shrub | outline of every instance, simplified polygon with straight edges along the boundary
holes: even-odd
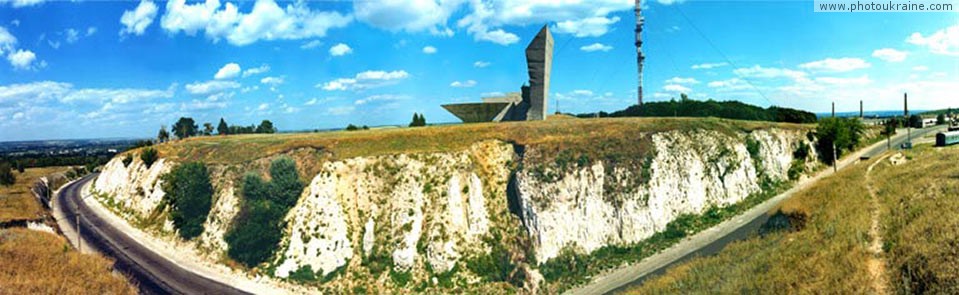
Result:
[[[288,278],[292,281],[301,283],[312,282],[317,280],[316,274],[313,270],[311,265],[306,265],[301,267],[295,271],[290,273]]]
[[[229,246],[228,255],[248,267],[253,267],[268,260],[273,256],[280,241],[285,224],[283,218],[296,203],[304,187],[296,171],[296,166],[292,159],[284,157],[273,161],[270,168],[271,182],[265,182],[258,175],[252,174],[246,175],[243,182],[242,193],[244,197],[240,212],[233,225],[224,238]]]
[[[132,154],[130,154],[128,153],[122,161],[124,167],[127,167],[132,163],[133,159]]]
[[[16,179],[12,171],[12,168],[9,162],[2,162],[0,165],[0,185],[9,186],[13,185],[15,183]]]
[[[163,177],[163,189],[165,193],[164,200],[170,208],[174,227],[178,229],[181,237],[188,240],[200,235],[204,229],[203,225],[209,213],[212,203],[213,188],[210,182],[208,168],[201,162],[192,162],[178,166]]]
[[[158,155],[157,151],[153,148],[145,148],[142,152],[140,156],[141,160],[143,161],[147,168],[150,168],[154,162],[158,159]]]
[[[816,130],[816,135],[818,139],[816,146],[821,161],[830,165],[833,163],[833,144],[835,144],[836,154],[837,158],[841,157],[845,152],[853,149],[858,146],[862,138],[865,128],[861,121],[857,119],[843,118],[825,118],[820,120]]]

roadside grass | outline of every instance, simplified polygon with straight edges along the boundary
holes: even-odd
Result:
[[[44,209],[31,192],[31,188],[38,179],[43,176],[59,173],[67,170],[67,167],[46,167],[42,168],[31,168],[25,169],[24,173],[19,173],[14,171],[16,178],[16,183],[11,186],[0,186],[0,222],[6,222],[16,220],[34,220],[42,218],[45,214]]]
[[[622,148],[617,139],[634,138],[640,133],[676,130],[692,130],[707,129],[721,132],[748,131],[775,127],[785,129],[812,129],[811,125],[731,120],[712,118],[601,118],[597,119],[575,119],[526,122],[481,123],[405,128],[313,133],[278,134],[261,134],[197,137],[156,145],[161,157],[180,162],[191,161],[202,161],[209,164],[237,164],[303,149],[329,153],[332,159],[344,159],[353,157],[462,150],[479,141],[494,139],[524,145],[551,146],[550,150],[560,151],[569,148],[594,151],[594,147]],[[595,155],[602,155],[602,149],[591,153]],[[614,140],[613,144],[602,144]]]
[[[803,223],[797,226],[787,226],[782,230],[768,232],[762,237],[756,237],[730,244],[717,254],[712,256],[695,258],[670,269],[663,275],[646,281],[643,285],[624,292],[630,294],[728,294],[732,293],[765,294],[769,293],[836,294],[861,294],[870,292],[871,279],[865,262],[870,254],[868,250],[870,219],[869,202],[870,198],[865,182],[865,173],[868,163],[860,163],[834,175],[821,180],[784,202],[780,209],[784,216],[802,216],[806,218],[790,218],[790,222]],[[798,232],[789,228],[801,228]]]
[[[914,150],[903,153],[909,160],[900,165],[893,165],[889,162],[881,164],[874,173],[875,185],[883,207],[881,222],[884,240],[883,248],[887,254],[890,289],[897,293],[908,294],[959,294],[959,218],[955,218],[959,211],[959,146],[936,148],[926,145],[920,145]]]
[[[129,285],[126,279],[112,271],[112,261],[97,255],[87,255],[78,253],[71,248],[63,237],[48,233],[19,228],[0,230],[0,290],[0,294],[136,294],[136,289]]]

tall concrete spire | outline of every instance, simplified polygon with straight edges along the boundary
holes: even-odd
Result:
[[[638,105],[643,106],[643,66],[645,57],[642,50],[642,31],[644,23],[644,19],[641,13],[641,0],[635,0],[635,17],[636,21],[635,36],[635,44],[637,52],[638,76],[638,88],[637,92],[638,100]]]
[[[554,41],[547,25],[545,25],[531,42],[526,49],[526,54],[529,77],[529,108],[525,120],[545,120],[547,116],[548,100],[548,95],[550,84],[550,76]]]

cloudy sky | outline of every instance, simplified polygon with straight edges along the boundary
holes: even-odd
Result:
[[[181,116],[192,116],[199,122],[215,122],[223,116],[229,123],[249,125],[268,118],[283,130],[344,127],[347,123],[371,125],[407,124],[413,112],[424,113],[429,122],[457,122],[439,104],[478,101],[484,96],[516,91],[527,79],[523,50],[539,28],[548,24],[556,39],[549,110],[575,113],[618,110],[635,103],[636,73],[632,0],[531,1],[527,0],[311,1],[307,2],[241,1],[88,1],[0,0],[0,141],[33,139],[154,136],[161,124],[169,125]],[[646,101],[668,100],[683,92],[696,99],[738,100],[763,106],[776,105],[825,112],[834,100],[839,110],[855,111],[861,98],[871,110],[899,109],[903,92],[909,91],[913,110],[959,106],[959,20],[956,13],[814,13],[812,1],[703,1],[651,0],[645,4]]]

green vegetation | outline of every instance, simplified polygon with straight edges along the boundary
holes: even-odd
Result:
[[[192,118],[182,117],[171,127],[175,136],[180,139],[185,139],[197,135],[198,127],[195,122]]]
[[[242,190],[244,198],[241,205],[241,210],[224,239],[229,245],[228,256],[249,267],[254,267],[272,258],[282,237],[283,230],[286,226],[283,218],[298,200],[304,186],[297,173],[295,161],[287,157],[281,157],[271,163],[270,171],[271,181],[266,183],[257,174],[247,174],[244,179]]]
[[[158,159],[158,153],[156,149],[152,148],[147,148],[143,149],[140,155],[140,159],[143,161],[147,168],[150,168],[154,162]]]
[[[347,131],[370,130],[369,129],[369,127],[365,125],[361,126],[362,127],[351,124],[347,124],[349,125],[344,129]]]
[[[207,217],[212,205],[213,188],[211,184],[207,167],[202,162],[191,162],[177,166],[169,173],[163,176],[164,201],[170,209],[172,221],[180,236],[188,240],[200,235],[204,229],[203,224]]]
[[[635,105],[622,110],[611,113],[599,112],[598,117],[713,117],[744,120],[801,123],[816,123],[816,114],[804,111],[773,106],[765,109],[755,106],[736,101],[724,101],[720,102],[712,100],[703,101],[691,100],[683,93],[679,101],[674,100],[668,101],[645,103],[641,106]],[[578,117],[594,117],[598,114],[583,114]]]
[[[17,182],[11,166],[9,162],[0,162],[0,185],[10,186]]]
[[[421,114],[414,113],[411,123],[410,122],[409,127],[419,127],[426,126],[427,124],[425,117]]]
[[[821,161],[828,165],[832,165],[833,161],[833,149],[835,146],[836,152],[836,157],[841,158],[846,152],[851,151],[860,145],[865,131],[865,127],[860,120],[853,118],[824,118],[820,120],[816,130],[816,135],[818,139],[816,146]]]
[[[589,254],[585,254],[570,247],[564,248],[558,256],[545,262],[540,266],[540,270],[547,282],[556,285],[560,290],[550,290],[560,292],[569,287],[587,282],[589,278],[605,270],[616,268],[626,263],[636,262],[659,252],[680,241],[684,238],[716,225],[728,219],[736,216],[776,195],[787,186],[783,183],[763,182],[761,193],[753,194],[738,203],[724,207],[711,207],[701,214],[684,214],[679,216],[667,225],[665,230],[655,233],[649,238],[640,242],[628,245],[609,245],[596,250]]]
[[[127,167],[132,163],[133,159],[132,153],[127,153],[123,159],[122,162],[125,168],[126,167]]]
[[[218,124],[217,129],[218,135],[226,135],[230,134],[230,128],[222,117],[221,118]]]
[[[170,135],[165,126],[161,124],[161,127],[159,131],[158,130],[157,140],[160,144],[161,143],[169,141]]]
[[[470,258],[465,261],[466,268],[472,272],[482,277],[485,282],[504,282],[508,280],[510,275],[516,267],[511,259],[509,250],[505,248],[502,238],[499,233],[494,231],[492,238],[486,240],[487,244],[492,245],[490,252],[478,255],[475,257]]]

